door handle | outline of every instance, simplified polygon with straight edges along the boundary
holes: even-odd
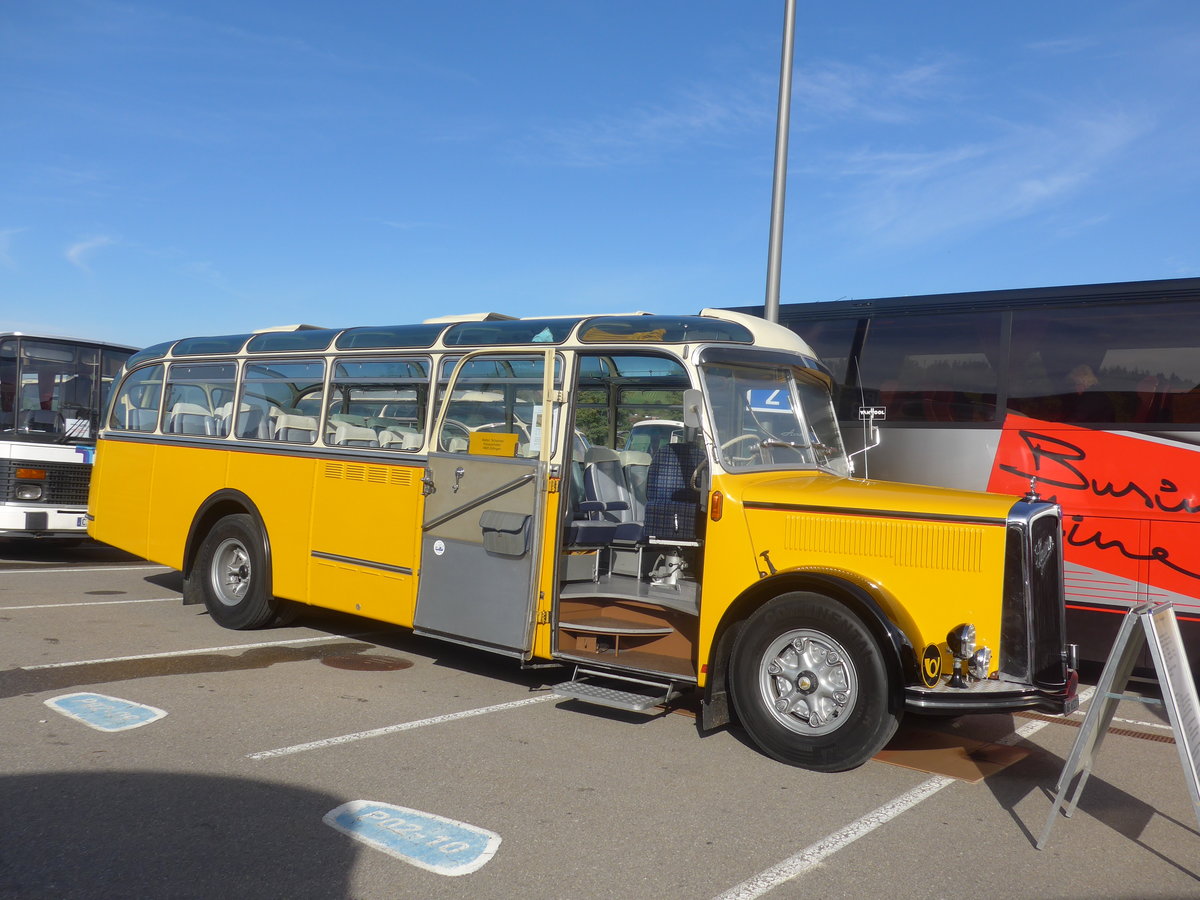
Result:
[[[459,491],[460,485],[459,483],[465,474],[465,469],[460,466],[455,469],[455,480],[451,490],[456,493]]]

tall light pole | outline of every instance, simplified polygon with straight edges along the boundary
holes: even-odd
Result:
[[[777,114],[777,127],[770,227],[766,290],[764,306],[764,319],[777,323],[779,315],[780,278],[782,247],[792,80],[792,70],[796,0],[786,0],[786,5]]]

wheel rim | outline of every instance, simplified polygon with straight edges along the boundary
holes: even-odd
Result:
[[[809,629],[798,629],[783,633],[770,644],[760,659],[758,683],[764,705],[779,723],[791,731],[808,736],[827,735],[845,725],[858,699],[859,688],[856,670],[844,648],[827,634]]]
[[[231,538],[222,542],[217,548],[214,554],[210,572],[214,596],[224,605],[232,607],[242,603],[249,589],[252,575],[251,559],[242,541]]]

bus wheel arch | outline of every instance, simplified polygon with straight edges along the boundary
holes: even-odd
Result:
[[[916,658],[906,637],[888,618],[866,589],[825,573],[784,573],[757,584],[731,606],[717,633],[710,659],[700,726],[706,730],[737,719],[764,751],[786,763],[823,771],[836,771],[862,764],[894,733],[904,710],[904,688],[916,675]],[[836,718],[845,704],[846,720],[808,726],[806,715],[810,703]],[[775,681],[765,673],[772,664],[781,684],[800,685],[808,697],[782,697],[775,689]],[[816,678],[799,659],[825,661],[829,653],[837,664],[812,670],[825,676]],[[797,708],[806,724],[798,729],[793,707]]]
[[[270,624],[284,624],[290,605],[276,599],[272,592],[271,559],[269,535],[257,508],[243,493],[226,490],[212,495],[200,508],[193,520],[185,547],[184,572],[184,603],[204,603],[214,620],[225,627],[241,630],[258,628]]]

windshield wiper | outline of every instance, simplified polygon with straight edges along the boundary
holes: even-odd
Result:
[[[759,441],[761,447],[779,447],[797,450],[814,450],[819,453],[827,460],[837,453],[837,449],[819,442],[802,443],[773,438],[765,438]]]

